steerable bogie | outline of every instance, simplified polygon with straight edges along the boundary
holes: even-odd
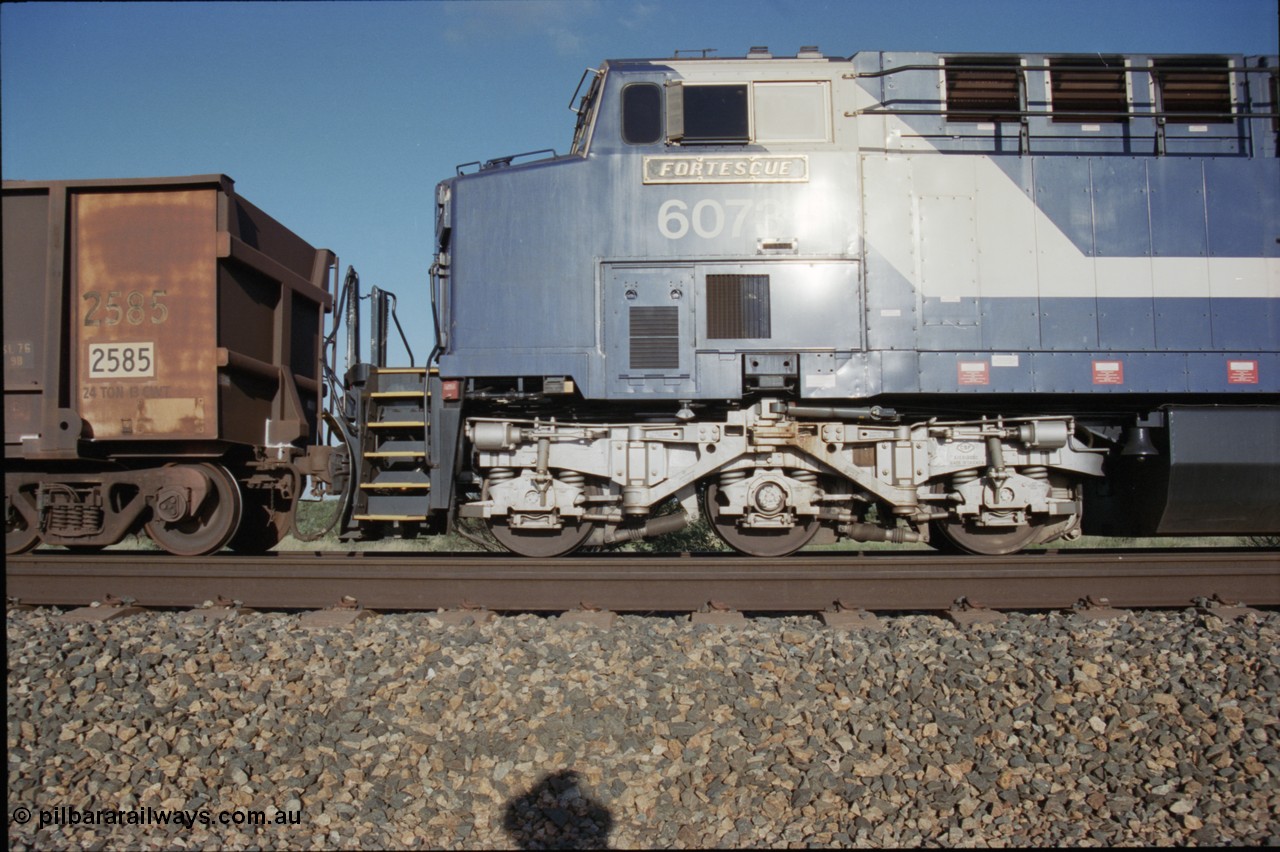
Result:
[[[474,467],[485,483],[481,500],[460,505],[459,516],[481,518],[503,532],[499,540],[515,551],[544,556],[545,541],[558,541],[566,548],[611,542],[650,523],[657,508],[675,497],[689,517],[704,511],[713,527],[734,548],[753,555],[782,556],[810,542],[820,529],[855,540],[918,541],[930,538],[930,524],[960,547],[977,552],[1010,552],[1078,529],[1082,478],[1101,475],[1105,450],[1090,449],[1075,437],[1072,419],[1054,417],[903,424],[831,419],[840,411],[814,412],[776,400],[763,400],[748,407],[727,411],[722,419],[612,425],[472,418],[466,425]],[[973,530],[995,530],[1003,535],[989,537]]]

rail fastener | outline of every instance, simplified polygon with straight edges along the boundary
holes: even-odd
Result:
[[[877,616],[867,610],[857,607],[842,600],[836,600],[832,606],[820,614],[821,619],[826,627],[833,629],[881,632],[886,628]]]
[[[1209,598],[1197,598],[1194,602],[1198,610],[1204,615],[1211,615],[1224,620],[1238,620],[1251,615],[1261,618],[1262,612],[1246,605],[1242,602],[1224,600],[1216,594]]]
[[[1090,595],[1075,603],[1069,612],[1078,618],[1091,621],[1102,621],[1127,617],[1128,611],[1111,607],[1109,599],[1105,597],[1095,597]]]
[[[209,627],[219,623],[234,620],[238,617],[256,612],[256,610],[245,606],[242,601],[227,598],[219,594],[215,599],[204,601],[201,606],[189,610],[181,614],[180,618],[184,621],[191,622],[202,622]]]
[[[432,617],[439,619],[445,626],[480,626],[493,621],[496,616],[494,612],[468,600],[464,600],[459,608],[453,609],[441,609],[432,614]]]
[[[698,625],[741,627],[746,625],[746,617],[741,611],[735,610],[723,602],[711,600],[697,611],[690,614],[688,623]]]
[[[106,594],[101,601],[94,601],[90,605],[71,610],[58,616],[58,620],[65,623],[99,623],[145,612],[144,608],[136,605],[136,600],[131,597],[118,598],[111,594]]]
[[[299,620],[300,626],[309,629],[352,628],[361,621],[378,614],[373,610],[366,609],[361,606],[356,598],[346,594],[338,603],[331,607],[302,614]]]
[[[1007,620],[1007,616],[1002,612],[991,609],[984,605],[965,597],[960,597],[953,603],[952,607],[945,612],[945,616],[958,627],[967,628],[979,624],[999,624]]]
[[[557,623],[569,627],[585,626],[601,629],[609,629],[614,626],[617,616],[615,612],[601,608],[588,602],[582,602],[577,608],[563,612],[557,618]]]

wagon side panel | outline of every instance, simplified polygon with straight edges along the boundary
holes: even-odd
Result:
[[[76,193],[72,202],[72,329],[75,401],[95,440],[162,439],[202,440],[218,438],[216,342],[217,338],[216,245],[217,192],[215,188]]]

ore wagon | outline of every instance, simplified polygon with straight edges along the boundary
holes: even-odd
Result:
[[[231,545],[253,549],[272,546],[286,529],[298,487],[298,465],[317,441],[321,400],[320,350],[323,318],[331,303],[330,280],[337,262],[330,251],[313,247],[236,193],[230,178],[213,175],[159,179],[3,183],[3,248],[6,552],[20,552],[41,542],[88,550],[106,546],[141,528],[164,549],[189,556]]]

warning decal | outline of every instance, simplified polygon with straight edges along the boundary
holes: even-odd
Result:
[[[989,385],[989,365],[987,361],[960,361],[957,363],[958,381],[959,386],[982,386]]]
[[[1227,363],[1229,384],[1258,384],[1259,378],[1258,360],[1229,360]]]
[[[1108,360],[1102,361],[1094,360],[1092,364],[1092,381],[1094,385],[1123,385],[1124,379],[1123,362],[1118,360]]]

